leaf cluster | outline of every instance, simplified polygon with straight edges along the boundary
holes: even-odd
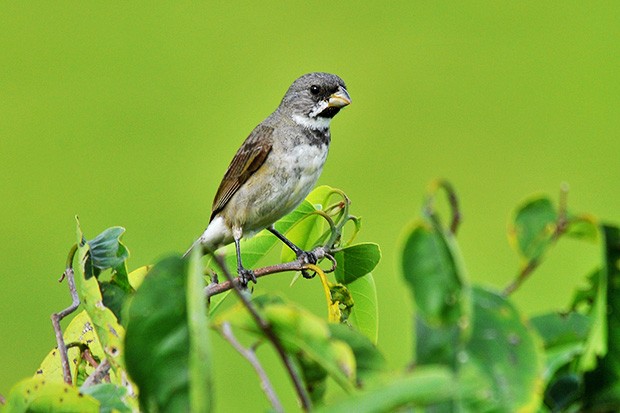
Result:
[[[412,350],[411,364],[390,371],[377,347],[378,319],[376,287],[372,273],[382,256],[376,243],[354,242],[362,221],[349,213],[350,201],[343,192],[329,187],[318,187],[303,204],[276,224],[276,228],[304,250],[320,250],[327,259],[317,265],[301,265],[286,247],[279,252],[283,264],[257,268],[260,277],[291,269],[318,277],[299,281],[315,286],[317,300],[325,299],[326,314],[320,316],[279,294],[242,291],[228,269],[236,267],[233,247],[224,249],[225,256],[200,257],[195,250],[186,260],[176,254],[130,272],[127,268],[128,251],[120,239],[125,229],[115,226],[88,240],[78,225],[76,246],[71,250],[66,273],[71,291],[82,305],[63,332],[57,332],[59,347],[49,352],[34,376],[12,388],[3,411],[124,412],[213,411],[213,338],[218,334],[246,359],[261,381],[261,388],[274,411],[284,410],[256,351],[262,346],[274,347],[285,367],[303,409],[325,412],[453,411],[476,412],[608,412],[620,410],[620,286],[620,229],[568,210],[564,189],[557,206],[546,196],[531,197],[517,206],[509,226],[509,239],[521,261],[513,282],[502,291],[472,284],[455,238],[461,219],[457,196],[449,183],[439,180],[432,185],[420,215],[404,232],[401,261],[402,276],[414,302]],[[556,244],[564,237],[601,245],[601,264],[584,277],[588,287],[577,290],[566,308],[527,319],[509,298],[535,271]],[[271,233],[263,232],[242,244],[243,264],[255,269],[280,243]],[[451,217],[445,224],[434,206],[441,191],[446,194]],[[233,291],[239,296],[238,304],[221,305]]]

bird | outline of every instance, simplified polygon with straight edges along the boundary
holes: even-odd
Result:
[[[237,261],[237,271],[241,284],[246,287],[250,280],[256,283],[256,278],[253,271],[242,265],[240,241],[266,229],[273,234],[295,252],[296,256],[316,264],[316,257],[298,247],[275,229],[274,223],[295,209],[306,197],[314,187],[321,173],[327,157],[331,138],[330,123],[340,110],[352,102],[343,80],[337,75],[321,72],[312,72],[297,78],[288,89],[276,110],[253,129],[235,154],[226,171],[214,198],[209,222],[205,230],[185,254],[186,257],[194,248],[201,246],[203,254],[212,253],[221,247],[234,242]]]

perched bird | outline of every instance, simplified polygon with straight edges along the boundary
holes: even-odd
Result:
[[[342,78],[332,74],[319,72],[306,74],[295,80],[286,93],[277,109],[254,129],[243,143],[233,158],[215,195],[209,224],[204,232],[186,253],[200,245],[204,253],[213,252],[220,247],[234,242],[236,247],[238,274],[244,286],[250,280],[257,282],[253,272],[242,265],[239,240],[249,237],[266,228],[292,249],[300,257],[316,262],[311,253],[303,251],[276,230],[272,224],[294,210],[305,198],[314,187],[320,175],[327,156],[330,140],[330,122],[341,108],[352,103]]]

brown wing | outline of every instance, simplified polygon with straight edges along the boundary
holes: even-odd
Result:
[[[264,162],[272,148],[271,141],[271,135],[274,129],[268,126],[258,125],[252,132],[235,155],[227,170],[215,196],[212,208],[211,221],[217,213],[221,211],[237,191],[260,167]]]

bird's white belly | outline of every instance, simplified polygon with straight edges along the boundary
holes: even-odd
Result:
[[[270,166],[267,171],[271,176],[256,177],[258,182],[252,183],[245,197],[245,205],[240,205],[239,213],[245,208],[245,222],[242,226],[245,235],[259,231],[270,225],[295,209],[305,198],[314,187],[321,173],[328,152],[327,145],[299,145],[269,160]]]

